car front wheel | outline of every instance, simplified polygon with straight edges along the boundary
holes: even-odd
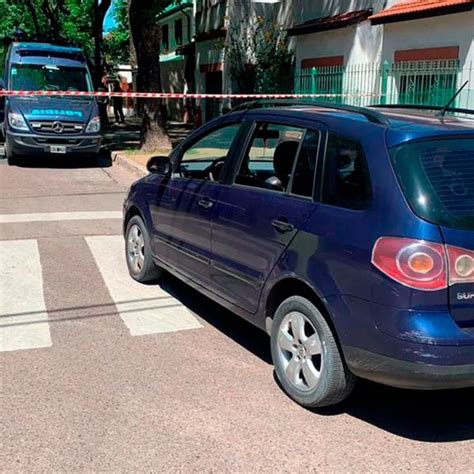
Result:
[[[140,282],[146,282],[158,279],[161,274],[161,269],[157,267],[153,260],[151,249],[149,236],[143,221],[140,216],[135,216],[130,219],[127,225],[125,240],[127,266],[130,274],[134,279]]]
[[[321,313],[312,302],[300,296],[294,296],[283,301],[276,311],[273,320],[271,336],[271,352],[276,374],[281,385],[288,395],[297,402],[306,407],[322,407],[337,404],[346,398],[351,392],[354,386],[355,378],[346,367],[331,329]]]
[[[8,166],[12,166],[18,164],[18,160],[16,155],[11,151],[8,139],[6,139],[4,145],[4,151]]]

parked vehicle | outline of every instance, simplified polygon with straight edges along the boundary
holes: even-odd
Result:
[[[143,282],[159,277],[163,268],[242,317],[269,333],[275,372],[284,390],[297,402],[308,407],[321,407],[341,402],[351,391],[357,376],[396,387],[419,389],[474,387],[474,121],[404,109],[392,110],[316,104],[276,104],[247,107],[214,120],[193,133],[167,157],[153,157],[148,164],[149,175],[133,184],[123,207],[127,265],[133,279]]]
[[[101,130],[98,106],[94,97],[74,97],[70,96],[56,97],[36,96],[28,97],[11,96],[2,99],[0,118],[5,139],[5,152],[9,164],[15,164],[19,157],[34,156],[38,157],[53,154],[72,156],[83,155],[98,156],[101,144]],[[6,59],[5,76],[0,88],[9,90],[44,91],[93,91],[92,81],[84,55],[79,48],[60,46],[48,43],[16,42],[10,46]]]

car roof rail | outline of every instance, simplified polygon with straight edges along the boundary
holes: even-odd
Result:
[[[390,121],[382,113],[366,107],[362,107],[343,104],[337,104],[313,101],[309,100],[298,100],[276,99],[272,100],[264,99],[257,100],[243,103],[233,108],[231,112],[251,110],[251,109],[269,107],[277,107],[300,106],[324,108],[345,111],[362,115],[370,122],[386,126],[390,125]]]
[[[402,104],[401,104],[382,104],[378,105],[372,105],[371,107],[391,109],[396,109],[419,110],[438,111],[442,111],[445,107],[441,106],[431,105]],[[474,115],[474,109],[461,108],[453,107],[449,107],[445,110],[448,112],[459,113],[470,115]]]

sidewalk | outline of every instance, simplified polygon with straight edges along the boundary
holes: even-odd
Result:
[[[130,171],[141,176],[146,174],[146,164],[151,156],[161,154],[168,155],[170,151],[166,149],[158,150],[154,153],[143,153],[139,151],[140,139],[141,119],[134,117],[127,117],[124,125],[110,125],[104,134],[104,144],[110,155],[113,162],[125,167]],[[194,129],[190,125],[177,122],[168,122],[168,131],[174,148]]]

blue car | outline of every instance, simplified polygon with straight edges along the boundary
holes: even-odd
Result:
[[[337,404],[349,395],[358,377],[397,387],[413,389],[438,389],[474,387],[474,121],[457,116],[406,109],[365,108],[307,103],[301,104],[258,103],[241,108],[203,126],[180,144],[168,157],[152,157],[148,164],[149,175],[133,184],[124,205],[124,228],[127,262],[131,277],[141,282],[157,279],[164,269],[269,334],[275,373],[286,394],[305,407],[319,407]]]

